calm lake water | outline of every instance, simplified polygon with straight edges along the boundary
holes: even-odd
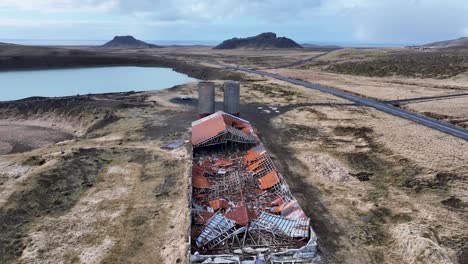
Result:
[[[171,70],[167,68],[141,67],[98,67],[94,68],[86,68],[47,70],[17,71],[0,72],[0,101],[4,101],[20,99],[33,96],[43,96],[48,97],[65,96],[81,94],[136,91],[159,90],[195,80],[183,74]]]

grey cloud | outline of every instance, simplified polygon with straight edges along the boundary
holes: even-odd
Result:
[[[347,41],[380,42],[422,42],[455,37],[468,33],[468,1],[462,0],[270,0],[128,0],[0,0],[0,8],[15,8],[44,11],[57,10],[68,12],[96,13],[101,12],[116,16],[115,22],[124,28],[129,19],[134,23],[134,28],[147,27],[146,32],[162,30],[169,32],[187,32],[192,28],[203,29],[219,36],[251,34],[253,30],[262,29],[270,30],[281,29],[283,34],[302,35],[308,39],[323,38]]]

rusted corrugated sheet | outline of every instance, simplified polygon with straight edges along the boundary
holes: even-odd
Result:
[[[193,215],[195,215],[195,220],[197,224],[203,224],[207,223],[210,218],[215,214],[214,212],[202,211]]]
[[[241,119],[220,111],[213,114],[198,120],[192,123],[192,145],[195,146],[213,138],[222,133],[226,131],[228,127],[233,127],[249,135],[249,137],[253,137],[254,141],[259,140],[257,136],[253,134],[253,130],[248,121]]]
[[[192,185],[197,188],[208,188],[212,187],[212,183],[205,177],[204,176],[205,169],[201,166],[196,164],[193,164],[192,169]]]
[[[289,203],[284,205],[284,206],[281,211],[281,215],[286,218],[289,219],[303,219],[307,218],[307,217],[302,209],[298,203],[298,201],[296,200],[294,200]]]
[[[255,215],[250,211],[245,203],[240,206],[235,208],[233,208],[233,210],[228,212],[224,214],[224,218],[225,217],[232,220],[237,223],[236,224],[245,226],[248,225],[251,220],[255,218]]]
[[[218,160],[214,161],[214,165],[219,166],[231,166],[233,163],[233,161],[221,159],[222,160]]]
[[[261,187],[264,190],[272,187],[280,182],[280,180],[276,171],[271,171],[261,178],[259,180]]]
[[[244,132],[249,134],[253,132],[253,130],[249,122],[240,118],[229,115],[224,115],[224,119],[226,124],[234,127],[243,131]]]
[[[207,178],[201,175],[193,175],[192,179],[192,183],[195,188],[208,188],[212,187],[212,185],[208,180]]]
[[[223,199],[215,199],[217,200],[213,200],[209,201],[209,204],[211,208],[216,211],[217,210],[221,208],[226,209],[232,207],[227,200]]]
[[[217,135],[224,131],[226,126],[222,114],[216,113],[201,119],[197,121],[192,123],[192,145],[196,145]]]
[[[266,153],[266,152],[265,148],[261,145],[259,145],[247,151],[243,158],[244,163],[250,164]]]
[[[265,161],[265,158],[260,158],[258,161],[252,164],[247,167],[248,170],[255,171],[261,164],[261,163]]]

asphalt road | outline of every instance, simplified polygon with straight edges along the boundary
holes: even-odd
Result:
[[[300,65],[310,61],[312,61],[318,58],[326,55],[337,50],[333,50],[331,51],[330,51],[316,55],[312,57],[298,61],[284,65],[282,65],[274,68],[277,69],[291,67]]]
[[[399,108],[387,103],[363,97],[352,94],[347,92],[324,86],[290,78],[279,75],[251,69],[226,65],[222,65],[227,69],[242,71],[273,78],[320,91],[334,95],[365,106],[372,107],[376,109],[392,115],[410,120],[445,133],[468,141],[468,131],[460,127],[440,121]]]
[[[384,101],[390,103],[394,105],[395,104],[411,102],[424,102],[436,100],[443,100],[448,98],[457,97],[468,96],[468,93],[461,93],[457,94],[454,94],[438,96],[420,97],[403,99],[393,100]]]

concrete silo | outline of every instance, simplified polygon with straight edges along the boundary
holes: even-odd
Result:
[[[239,116],[240,112],[240,83],[235,81],[228,81],[224,83],[224,112],[234,115]]]
[[[198,94],[199,92],[198,105],[199,115],[200,117],[204,117],[209,115],[215,112],[215,86],[213,82],[199,82],[198,85]]]

